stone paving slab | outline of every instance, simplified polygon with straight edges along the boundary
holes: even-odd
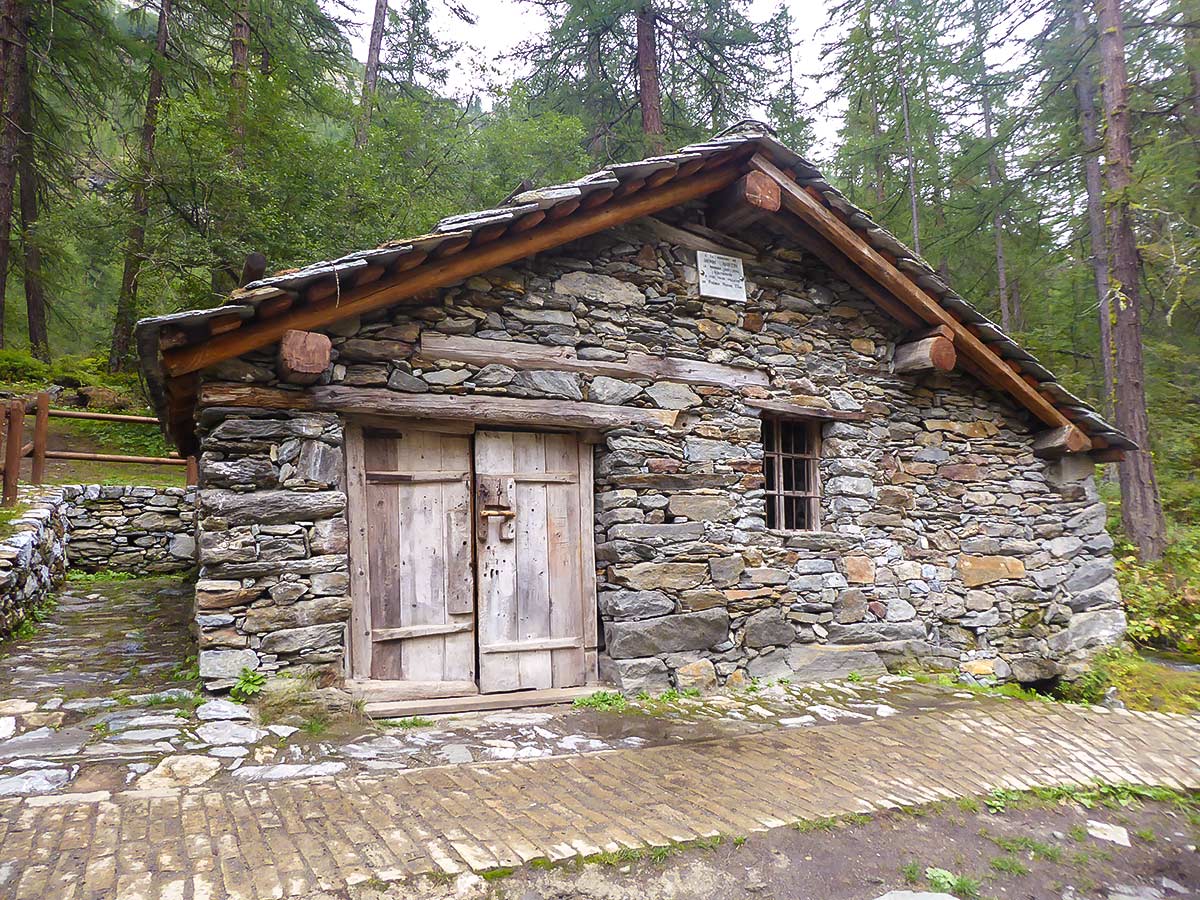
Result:
[[[340,889],[371,879],[392,880],[409,875],[517,865],[539,857],[558,859],[627,847],[656,846],[720,833],[747,834],[806,818],[861,812],[1007,788],[1110,781],[1200,789],[1200,718],[982,698],[974,705],[813,729],[782,729],[734,738],[525,761],[500,762],[237,786],[63,794],[0,801],[0,895],[20,900],[39,898],[213,898],[284,898]]]

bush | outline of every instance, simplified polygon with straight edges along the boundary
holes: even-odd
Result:
[[[1200,580],[1196,574],[1200,566],[1200,550],[1195,545],[1193,535],[1191,540],[1175,540],[1170,546],[1166,559],[1159,564],[1141,564],[1127,546],[1118,547],[1117,574],[1129,621],[1128,637],[1140,644],[1189,652],[1200,652]]]
[[[7,349],[0,349],[0,381],[11,383],[43,382],[49,379],[51,370],[50,366],[32,356],[27,350]]]

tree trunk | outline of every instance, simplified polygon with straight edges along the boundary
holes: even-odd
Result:
[[[978,0],[974,1],[973,14],[980,79],[980,90],[985,140],[987,144],[987,173],[995,205],[992,212],[992,224],[994,236],[999,302],[1002,329],[1006,332],[1011,332],[1014,324],[1010,300],[1004,243],[1000,170],[995,143],[992,103],[990,94],[989,77],[985,54],[987,37]]]
[[[3,61],[3,88],[0,92],[0,347],[4,346],[4,317],[8,274],[11,262],[11,240],[17,165],[18,126],[15,111],[18,105],[18,80],[15,74],[19,64],[22,68],[26,49],[27,33],[17,30],[17,20],[25,0],[4,0],[0,39],[4,40]]]
[[[237,5],[233,12],[230,47],[231,51],[231,64],[230,81],[232,92],[232,114],[231,128],[233,136],[233,157],[239,168],[244,164],[245,120],[247,109],[248,94],[250,24],[249,0],[237,0]]]
[[[1109,233],[1109,289],[1116,311],[1116,424],[1139,448],[1126,453],[1119,466],[1123,528],[1144,561],[1160,560],[1165,548],[1165,523],[1149,443],[1149,430],[1145,399],[1141,328],[1140,269],[1129,198],[1132,176],[1132,149],[1129,128],[1128,89],[1120,0],[1097,0],[1102,92],[1104,111],[1106,202]]]
[[[128,360],[136,311],[138,280],[143,260],[146,226],[149,208],[147,187],[151,176],[158,114],[163,90],[164,79],[163,68],[166,58],[172,0],[160,0],[155,50],[155,57],[150,63],[146,105],[142,130],[140,152],[131,201],[132,220],[127,233],[122,279],[115,314],[109,360],[109,370],[113,372],[123,371]]]
[[[12,74],[17,94],[17,103],[13,111],[18,125],[17,164],[23,257],[23,277],[26,299],[30,350],[35,357],[48,362],[50,357],[46,321],[45,296],[42,278],[41,255],[37,234],[38,214],[38,180],[33,132],[32,87],[27,52],[21,52],[16,59]],[[21,13],[15,20],[16,31],[25,37],[29,34],[32,12],[29,4],[21,4]]]
[[[1079,119],[1083,145],[1084,175],[1091,264],[1097,299],[1103,382],[1103,409],[1107,415],[1114,415],[1113,342],[1111,324],[1111,310],[1108,286],[1108,250],[1105,230],[1104,203],[1100,158],[1101,146],[1098,128],[1093,75],[1090,59],[1084,58],[1079,61],[1076,71],[1075,93],[1079,109]],[[1073,0],[1073,24],[1076,47],[1082,49],[1086,46],[1090,36],[1090,29],[1083,0]]]
[[[368,131],[375,99],[382,42],[384,34],[387,14],[388,0],[376,0],[369,42],[361,99],[361,107],[356,128],[355,147],[360,149],[366,145],[368,140]]]
[[[897,25],[893,29],[897,51],[897,81],[900,89],[902,114],[907,160],[907,175],[908,179],[913,248],[917,255],[921,254],[918,201],[916,175],[915,149],[913,144],[910,113],[908,87],[903,66],[900,61],[904,52],[904,45]]]
[[[661,154],[666,149],[661,104],[661,97],[656,40],[656,20],[653,4],[647,0],[638,8],[636,23],[637,62],[640,104],[643,130],[650,153]]]

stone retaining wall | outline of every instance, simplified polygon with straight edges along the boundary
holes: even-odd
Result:
[[[73,485],[21,492],[27,509],[9,525],[14,533],[0,541],[0,639],[9,636],[65,575],[68,567],[89,570],[108,569],[144,574],[186,571],[195,565],[194,521],[195,517],[195,489],[86,485]]]
[[[88,485],[64,487],[63,491],[69,528],[69,567],[91,571],[102,569],[149,574],[185,571],[195,565],[195,489]]]

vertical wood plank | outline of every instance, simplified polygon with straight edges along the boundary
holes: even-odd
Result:
[[[471,447],[469,438],[463,435],[442,435],[443,463],[446,471],[467,472],[459,481],[442,484],[446,532],[445,555],[446,561],[446,611],[452,622],[473,621],[475,613],[473,542],[472,533]],[[445,679],[450,680],[474,681],[476,674],[476,637],[474,629],[465,633],[449,635],[445,638]]]
[[[33,442],[31,477],[32,482],[39,485],[44,482],[45,470],[50,399],[49,392],[41,391],[36,396],[36,413]]]
[[[399,627],[402,623],[402,604],[401,583],[405,561],[401,551],[401,520],[399,494],[394,485],[374,484],[367,482],[369,534],[367,552],[370,571],[370,617],[373,628]],[[370,677],[387,680],[402,678],[404,649],[399,642],[373,644]],[[390,436],[371,436],[364,441],[364,465],[367,470],[393,470],[396,464],[398,439]]]
[[[445,598],[444,518],[441,514],[441,485],[424,482],[396,486],[401,498],[401,547],[403,605],[402,626],[443,624],[447,621]],[[404,640],[403,678],[407,680],[444,681],[445,643],[444,635]],[[440,436],[425,432],[405,432],[400,444],[401,450],[397,465],[397,471],[435,471],[441,469],[441,451]]]
[[[594,445],[582,444],[579,448],[579,475],[578,496],[580,507],[580,529],[581,567],[580,572],[581,584],[580,597],[582,609],[583,640],[587,662],[586,680],[592,681],[598,678],[596,649],[598,645],[597,583],[595,552],[594,475]]]
[[[545,485],[547,500],[547,562],[550,637],[555,638],[575,638],[578,642],[575,647],[551,650],[552,687],[567,687],[585,683],[580,569],[582,562],[578,470],[579,444],[573,435],[550,434],[545,436],[546,472],[570,476],[570,482],[552,482]]]
[[[371,676],[372,633],[367,502],[362,428],[349,424],[345,427],[345,453],[349,539],[351,591],[350,656],[348,669],[353,679],[365,679]]]
[[[525,473],[541,474],[546,472],[546,435],[533,433],[515,433],[513,437],[514,472],[518,474],[516,512],[516,550],[518,627],[514,640],[523,641],[550,637],[550,586],[548,566],[547,504],[548,484],[521,481],[519,475]],[[521,652],[518,658],[520,687],[525,688],[548,688],[552,686],[551,652],[546,650]]]
[[[516,541],[504,541],[499,539],[499,521],[494,518],[486,520],[486,533],[479,543],[477,561],[479,592],[478,629],[480,645],[485,645],[515,640],[518,626],[518,612],[516,602]],[[513,437],[511,433],[478,431],[476,435],[475,456],[477,476],[482,477],[513,473]],[[482,653],[480,657],[479,682],[481,693],[515,690],[520,687],[517,653]]]

